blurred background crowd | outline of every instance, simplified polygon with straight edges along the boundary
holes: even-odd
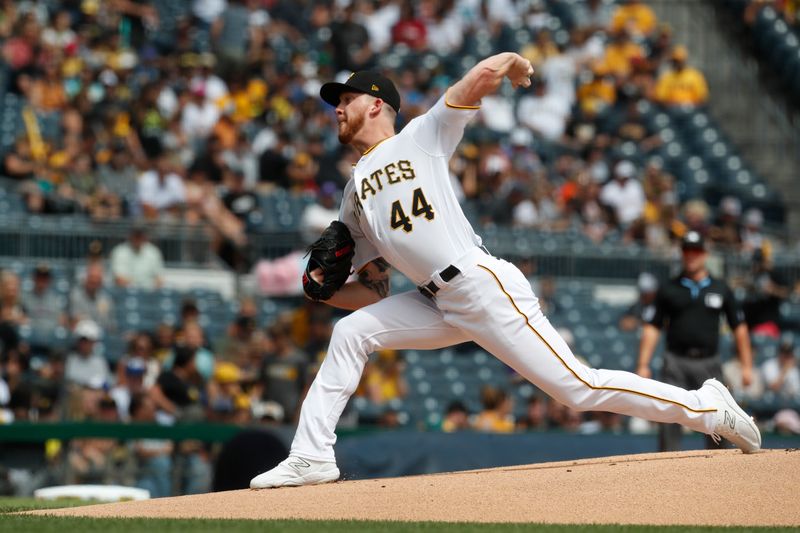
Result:
[[[800,375],[786,306],[797,306],[800,290],[771,268],[775,251],[790,249],[781,204],[721,187],[700,187],[702,181],[747,172],[741,161],[715,160],[705,106],[710,96],[703,73],[692,66],[692,56],[646,4],[637,0],[568,2],[556,0],[364,0],[320,2],[271,0],[7,0],[0,2],[2,173],[4,190],[26,215],[73,215],[95,221],[131,221],[129,238],[110,249],[94,244],[72,269],[44,262],[6,267],[0,275],[0,421],[88,420],[171,424],[177,421],[290,424],[322,358],[338,311],[295,297],[299,257],[259,263],[256,242],[265,228],[297,227],[308,242],[338,214],[338,198],[358,154],[337,144],[334,113],[318,98],[320,84],[362,69],[383,69],[396,83],[402,97],[398,128],[425,111],[477,60],[500,50],[514,50],[531,60],[536,70],[531,90],[489,96],[451,161],[451,180],[470,219],[482,229],[513,228],[564,235],[596,245],[612,242],[672,258],[689,229],[705,235],[713,251],[733,254],[754,266],[732,279],[753,328],[770,321],[777,326],[760,331],[775,357],[759,359],[758,383],[740,395],[800,403]],[[344,424],[503,432],[549,429],[584,432],[642,430],[643,425],[606,413],[577,413],[548,399],[471,344],[430,356],[439,369],[426,368],[425,354],[381,352],[369,364]],[[128,480],[161,495],[208,490],[211,449],[195,442],[82,439],[63,449],[54,441],[46,450],[52,464],[67,464],[75,481]],[[578,354],[597,365],[594,349],[611,349],[617,367],[632,369],[637,328],[658,282],[640,277],[637,306],[601,305],[593,310],[609,345],[590,348],[579,310],[593,306],[588,282],[567,285],[546,277],[534,281],[543,305]],[[221,267],[244,273],[256,268],[261,286],[281,297],[245,296],[230,302],[208,292],[178,292],[165,285],[163,252],[147,237],[151,228],[188,224],[208,234]],[[789,22],[797,25],[797,2],[751,2],[748,20],[767,4],[778,7]],[[695,158],[672,152],[676,136],[696,139]],[[800,433],[800,416],[790,410],[775,426]],[[271,210],[283,202],[299,207],[294,213]],[[426,416],[416,416],[408,403],[419,400]],[[519,265],[532,277],[536,269],[522,257]],[[180,480],[170,477],[179,462]]]

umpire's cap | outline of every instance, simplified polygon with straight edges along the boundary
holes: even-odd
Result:
[[[690,231],[685,234],[682,240],[681,246],[683,250],[705,250],[705,242],[703,236],[699,232],[695,231]]]
[[[399,112],[401,100],[398,92],[393,82],[384,76],[374,71],[359,71],[352,74],[344,83],[332,82],[325,83],[320,90],[320,96],[326,102],[335,107],[339,104],[341,94],[345,92],[355,92],[367,94],[381,99],[391,106],[397,112]]]

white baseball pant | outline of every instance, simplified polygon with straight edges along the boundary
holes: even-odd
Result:
[[[542,313],[531,287],[524,275],[512,263],[490,256],[478,248],[453,263],[462,273],[445,284],[437,274],[431,278],[440,289],[432,300],[415,291],[394,295],[352,313],[338,322],[334,328],[328,352],[301,408],[299,423],[291,448],[292,455],[322,461],[334,461],[335,427],[348,400],[356,389],[369,354],[380,349],[436,349],[472,340],[558,401],[576,410],[608,411],[664,423],[679,423],[706,434],[713,432],[715,407],[697,391],[689,391],[627,372],[591,368],[581,363]]]

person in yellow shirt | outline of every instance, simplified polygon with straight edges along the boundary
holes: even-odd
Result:
[[[615,84],[609,75],[605,66],[599,63],[592,66],[592,72],[593,76],[591,80],[581,85],[578,89],[577,95],[580,109],[584,113],[592,116],[603,111],[615,103],[617,97]]]
[[[676,46],[673,50],[671,56],[672,69],[665,72],[658,78],[655,90],[655,99],[662,104],[669,106],[697,106],[705,104],[708,98],[708,89],[706,81],[702,73],[695,68],[687,66],[688,52],[684,46]]]
[[[624,78],[628,76],[632,69],[632,61],[636,58],[641,58],[646,56],[645,51],[640,45],[631,40],[630,36],[627,31],[624,29],[616,32],[612,36],[612,40],[606,48],[606,52],[603,61],[605,67],[610,73],[619,78]]]
[[[611,31],[616,32],[626,28],[632,35],[645,37],[650,36],[656,28],[657,24],[657,19],[655,14],[651,8],[643,3],[639,0],[627,0],[615,10],[612,16],[611,25]]]
[[[515,431],[515,421],[512,413],[513,409],[513,399],[503,390],[489,386],[485,386],[481,392],[481,400],[483,407],[483,411],[476,416],[473,422],[473,428],[478,431],[486,432],[505,433],[509,433]]]
[[[392,400],[406,397],[408,385],[403,377],[404,364],[395,350],[381,350],[374,362],[368,366],[364,374],[363,383],[367,398],[374,403],[380,405]]]

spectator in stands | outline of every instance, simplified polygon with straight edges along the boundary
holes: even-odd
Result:
[[[458,400],[452,400],[449,404],[446,410],[444,418],[441,425],[441,431],[448,433],[470,429],[469,413],[464,403]]]
[[[62,110],[65,106],[67,101],[67,97],[64,89],[64,85],[59,72],[60,63],[53,59],[45,62],[41,76],[35,76],[32,83],[30,95],[31,104],[37,111],[41,111],[45,113]]]
[[[304,344],[302,346],[303,351],[309,356],[312,367],[317,367],[321,363],[325,356],[333,329],[332,314],[328,311],[329,307],[323,308],[316,308],[310,314],[309,321],[308,334]]]
[[[147,370],[147,364],[142,358],[136,357],[126,357],[117,361],[116,368],[116,372],[117,378],[115,386],[109,390],[109,394],[114,400],[117,406],[119,417],[122,422],[127,422],[131,421],[130,405],[133,398],[139,395],[146,394],[150,386],[145,386],[145,374]]]
[[[131,442],[131,446],[137,465],[137,477],[136,486],[149,491],[152,498],[164,497],[172,495],[171,481],[172,475],[172,454],[174,446],[172,441],[160,439],[139,439]],[[153,424],[156,420],[156,404],[147,394],[139,393],[131,396],[129,411],[131,420],[137,423],[146,423]]]
[[[760,370],[767,388],[781,398],[795,402],[800,401],[800,370],[798,368],[793,335],[784,335],[781,340],[777,357],[769,359],[761,365]]]
[[[200,310],[196,302],[193,298],[184,298],[181,302],[176,337],[179,342],[183,341],[184,327],[188,324],[200,324],[201,318]]]
[[[369,46],[369,34],[364,26],[355,20],[355,6],[352,4],[340,9],[336,21],[331,24],[330,29],[331,33],[330,42],[333,48],[334,67],[339,71],[355,72],[369,67],[373,58],[373,53]]]
[[[277,188],[288,189],[289,185],[289,177],[287,171],[289,160],[288,154],[292,152],[291,147],[291,141],[288,135],[284,131],[275,135],[275,140],[274,145],[268,147],[260,154],[259,161],[259,189],[265,192],[269,192]]]
[[[533,81],[534,90],[533,95],[526,95],[521,98],[518,107],[517,115],[518,121],[528,127],[538,136],[552,142],[561,139],[565,131],[567,120],[569,116],[571,102],[555,91],[549,91],[546,79],[540,78]]]
[[[253,362],[254,357],[258,358],[257,364],[260,364],[260,350],[263,346],[263,334],[256,329],[256,320],[252,317],[240,314],[235,317],[233,322],[228,325],[226,335],[218,339],[214,349],[219,361],[229,361],[241,368],[249,368]],[[257,375],[257,369],[252,369],[256,372],[252,375]]]
[[[704,200],[694,199],[686,202],[683,207],[683,217],[685,224],[685,228],[684,233],[688,231],[695,231],[705,237],[709,232],[710,207]]]
[[[533,394],[528,400],[524,414],[521,418],[517,420],[516,427],[520,431],[543,430],[547,428],[546,398],[538,394]]]
[[[702,106],[708,101],[708,87],[704,76],[700,71],[687,65],[688,51],[684,46],[675,46],[671,54],[671,69],[665,71],[658,78],[655,89],[655,100],[664,105],[671,106]]]
[[[404,44],[414,51],[422,51],[427,46],[427,29],[423,21],[416,16],[414,1],[408,0],[403,0],[401,6],[400,17],[396,24],[392,27],[391,32],[392,40],[394,44]]]
[[[464,37],[464,26],[461,18],[454,12],[452,4],[429,4],[420,6],[420,10],[426,24],[427,46],[429,50],[441,55],[446,55],[454,53],[461,47]]]
[[[582,83],[577,90],[577,96],[580,110],[586,115],[591,116],[595,116],[603,113],[615,104],[617,96],[615,83],[605,64],[596,61],[592,66],[591,71],[592,77],[587,81]]]
[[[194,78],[190,83],[189,90],[189,100],[183,107],[180,119],[180,130],[194,152],[202,150],[203,144],[210,134],[220,118],[220,111],[210,95],[207,81],[199,78]]]
[[[542,31],[537,32],[534,42],[525,45],[519,53],[531,62],[537,72],[547,60],[559,54],[559,50],[555,42],[553,41],[551,33],[544,28]]]
[[[250,214],[258,210],[258,198],[255,193],[248,189],[245,182],[245,174],[242,168],[226,166],[223,171],[223,178],[226,190],[222,200],[224,207],[231,213],[244,223],[247,224]]]
[[[19,278],[14,272],[8,271],[2,271],[0,274],[0,321],[8,324],[14,327],[28,323],[29,319],[20,299],[20,285]]]
[[[232,423],[246,423],[250,421],[250,399],[243,387],[243,376],[240,368],[233,363],[229,362],[221,362],[216,365],[213,379],[208,383],[209,407],[214,420]]]
[[[746,322],[752,334],[778,339],[781,332],[781,323],[780,305],[789,297],[790,289],[784,277],[772,268],[771,258],[759,248],[752,253],[752,264],[747,293],[743,306]]]
[[[600,200],[601,192],[600,184],[595,179],[587,178],[576,195],[570,202],[571,207],[577,214],[582,224],[582,232],[595,243],[601,243],[613,228],[616,218],[614,211]]]
[[[731,249],[738,249],[742,242],[740,218],[741,212],[741,202],[738,198],[731,196],[726,196],[720,201],[718,216],[709,232],[709,236],[713,242],[723,247]]]
[[[143,215],[150,220],[164,217],[177,217],[187,200],[186,187],[181,177],[173,171],[169,153],[162,150],[155,158],[154,166],[142,173],[138,179],[137,196]]]
[[[206,347],[205,334],[198,321],[186,321],[176,335],[175,340],[177,345],[186,347],[195,354],[194,361],[195,368],[199,376],[206,382],[212,378],[216,359],[214,353]],[[169,357],[164,361],[163,368],[168,370],[172,366],[174,357],[177,352],[177,348],[173,352],[173,357]]]
[[[613,33],[611,37],[611,41],[606,47],[603,63],[608,72],[619,80],[625,79],[631,73],[633,60],[637,58],[642,58],[646,56],[644,48],[632,40],[627,30],[623,29]]]
[[[115,305],[113,299],[104,287],[105,268],[102,262],[92,261],[87,264],[85,275],[82,283],[74,285],[69,295],[69,308],[70,318],[73,325],[84,319],[89,319],[95,322],[108,334],[116,331]]]
[[[638,38],[645,38],[651,36],[656,29],[657,21],[656,15],[650,7],[639,0],[624,0],[613,13],[610,28],[612,32],[617,32],[623,30],[627,30],[632,35]]]
[[[175,341],[175,329],[172,325],[162,321],[156,328],[155,334],[153,338],[153,351],[155,359],[161,363],[167,360],[170,356],[174,347]]]
[[[643,272],[638,276],[637,286],[639,293],[638,300],[625,311],[619,322],[619,326],[622,331],[635,331],[639,329],[643,323],[649,323],[652,319],[655,313],[655,299],[658,288],[658,279],[652,274],[647,272]]]
[[[574,3],[573,12],[576,27],[582,30],[593,32],[604,30],[610,26],[612,15],[612,6],[608,3],[602,0],[588,0],[585,2]]]
[[[13,411],[9,408],[11,397],[10,389],[7,383],[3,377],[4,372],[0,372],[0,424],[11,424],[14,420],[14,416]]]
[[[28,316],[32,335],[39,339],[48,339],[58,327],[67,326],[67,317],[65,311],[65,301],[52,287],[52,275],[50,267],[47,263],[41,263],[33,270],[33,288],[22,295],[22,305]]]
[[[43,164],[35,159],[32,153],[30,143],[26,135],[18,136],[13,147],[3,155],[2,175],[16,180],[23,181],[42,175],[44,168]]]
[[[68,456],[69,466],[68,470],[67,483],[74,484],[120,484],[123,473],[119,463],[120,454],[114,453],[118,448],[117,440],[110,438],[84,438],[71,441]],[[96,406],[91,414],[91,418],[97,421],[109,423],[118,422],[117,408],[113,399],[107,395],[102,395],[97,402]]]
[[[579,430],[583,420],[582,413],[570,408],[551,398],[547,398],[547,416],[548,428],[553,429],[559,429],[564,431],[575,432]]]
[[[97,389],[111,383],[112,377],[107,360],[99,351],[97,345],[102,336],[102,330],[98,324],[88,319],[84,319],[77,323],[72,334],[76,340],[74,350],[67,356],[65,371],[65,379],[69,383]]]
[[[159,410],[165,413],[173,420],[190,421],[202,420],[205,415],[203,402],[205,392],[202,378],[197,371],[195,364],[195,352],[187,346],[177,346],[171,368],[162,372],[159,376],[156,383],[150,390],[150,395]]]
[[[509,433],[514,431],[515,425],[513,414],[513,398],[501,389],[490,386],[484,386],[481,391],[481,401],[483,409],[475,418],[472,422],[472,428],[478,431],[500,433]]]
[[[6,349],[3,356],[0,360],[0,374],[7,387],[9,396],[6,406],[12,421],[22,421],[29,420],[32,414],[33,402],[33,389],[29,374],[30,370],[30,360],[28,356],[15,349]]]
[[[137,179],[138,174],[131,151],[123,144],[118,144],[111,148],[107,161],[100,162],[97,171],[97,184],[107,194],[115,195],[123,208],[123,213],[130,213],[136,207]]]
[[[243,0],[232,0],[227,7],[213,23],[211,29],[211,38],[218,57],[226,69],[236,70],[244,68],[248,53],[249,43],[253,37],[254,28],[249,24],[250,10]]]
[[[291,338],[288,324],[279,320],[269,328],[269,336],[272,342],[272,351],[264,355],[260,377],[260,383],[263,388],[261,395],[262,401],[272,401],[281,405],[285,414],[284,422],[294,421],[299,410],[300,400],[307,385],[307,371],[308,361],[306,356],[294,343]]]
[[[741,361],[735,357],[725,361],[722,365],[722,372],[723,382],[729,389],[738,402],[743,402],[748,403],[761,400],[766,389],[761,371],[752,372],[751,382],[745,386],[742,377],[742,366]]]
[[[67,9],[62,9],[55,13],[49,26],[42,31],[42,43],[48,47],[55,51],[72,51],[77,44],[78,35],[70,27],[72,23],[70,13]]]
[[[128,240],[112,248],[110,261],[115,283],[119,286],[137,288],[147,290],[152,290],[160,287],[163,282],[164,261],[160,250],[154,245],[148,241],[148,236],[144,227],[140,225],[134,225],[131,229]]]
[[[600,201],[614,210],[617,224],[624,229],[628,227],[643,214],[645,203],[645,198],[642,186],[636,175],[636,168],[633,163],[627,160],[621,160],[613,167],[613,180],[603,186],[600,195]]]
[[[396,399],[403,399],[408,394],[408,387],[403,375],[405,366],[398,352],[394,350],[383,350],[377,353],[377,358],[369,363],[363,374],[362,381],[366,398],[371,402],[377,405],[381,405]]]
[[[142,370],[141,376],[144,388],[148,389],[154,385],[161,371],[161,364],[154,354],[153,340],[150,334],[144,331],[140,331],[134,333],[129,342],[126,352],[116,363],[116,368],[117,383],[121,384],[125,382],[129,372],[133,371],[136,375],[141,367]],[[128,363],[133,363],[130,369]]]
[[[745,212],[743,217],[742,240],[742,251],[746,254],[752,254],[755,250],[760,249],[764,252],[771,253],[771,244],[768,238],[764,235],[763,228],[764,217],[762,211],[757,208],[750,208]]]
[[[334,183],[330,182],[326,182],[322,186],[317,197],[317,203],[309,204],[304,210],[300,222],[299,227],[305,243],[310,243],[316,240],[325,228],[334,220],[338,220],[339,212],[337,201],[338,189]]]

